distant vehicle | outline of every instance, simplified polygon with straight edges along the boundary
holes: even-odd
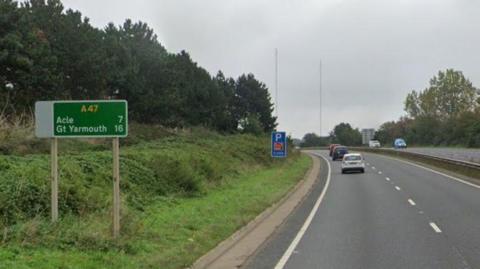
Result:
[[[336,146],[334,149],[332,156],[332,160],[334,161],[338,159],[342,159],[346,153],[347,154],[348,154],[348,150],[347,147],[343,146]]]
[[[329,156],[331,157],[333,154],[333,152],[336,146],[340,146],[340,144],[330,144],[329,149]]]
[[[365,171],[365,164],[362,155],[359,153],[352,153],[350,154],[345,154],[342,161],[341,168],[342,174],[349,171],[358,171],[362,173],[366,172]]]
[[[381,146],[380,142],[377,140],[370,140],[369,143],[369,147],[372,148],[380,148]]]
[[[404,139],[400,138],[396,138],[398,139],[395,139],[394,144],[394,148],[398,149],[401,148],[407,148],[407,145]]]

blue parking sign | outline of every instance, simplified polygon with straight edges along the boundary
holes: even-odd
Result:
[[[271,141],[271,156],[277,158],[283,158],[287,156],[287,144],[286,133],[284,132],[272,132]]]

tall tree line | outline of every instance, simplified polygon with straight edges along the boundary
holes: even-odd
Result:
[[[430,146],[455,146],[480,147],[480,90],[473,86],[472,82],[460,71],[451,69],[440,71],[432,78],[428,87],[420,91],[411,91],[405,99],[404,103],[407,114],[396,121],[391,121],[383,123],[375,134],[376,138],[385,146],[392,145],[396,138],[404,138],[409,145]],[[306,134],[303,138],[301,145],[306,147],[317,146],[322,146],[332,143],[338,143],[346,145],[361,145],[361,134],[358,129],[354,129],[347,123],[340,123],[334,127],[329,137],[319,137],[313,133]]]
[[[348,123],[343,122],[336,125],[327,137],[321,137],[314,133],[309,133],[305,134],[302,140],[300,145],[303,147],[308,147],[325,146],[329,145],[333,143],[338,144],[349,146],[361,146],[362,142],[362,136],[360,131],[358,128],[354,128]]]
[[[396,137],[402,137],[407,140],[407,143],[413,145],[424,145],[447,146],[454,145],[459,146],[480,147],[480,90],[474,86],[463,74],[461,71],[450,69],[443,71],[439,71],[437,75],[432,78],[428,87],[422,91],[413,91],[407,95],[404,103],[407,116],[402,117],[397,121],[386,122],[381,126],[376,134],[377,138],[386,145],[391,145]]]
[[[127,20],[121,25],[108,24],[104,29],[96,29],[79,11],[65,10],[60,0],[31,0],[21,3],[11,0],[0,0],[0,107],[5,117],[31,111],[35,101],[40,100],[71,99],[102,99],[114,97],[128,100],[131,119],[139,122],[159,124],[170,127],[203,126],[225,132],[235,132],[241,130],[257,133],[271,131],[276,127],[276,118],[272,116],[273,106],[268,90],[265,84],[257,80],[253,74],[241,75],[238,79],[228,78],[220,71],[213,77],[203,68],[197,65],[185,51],[176,54],[170,53],[162,46],[154,32],[146,23]]]

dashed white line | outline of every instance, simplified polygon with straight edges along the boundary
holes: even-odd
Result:
[[[461,179],[444,173],[428,168],[424,166],[420,165],[407,161],[396,158],[385,156],[383,156],[383,157],[398,161],[403,163],[407,164],[423,169],[436,174],[441,175],[448,178],[456,181],[470,186],[475,188],[480,189],[480,185],[477,185]]]
[[[384,178],[387,180],[385,181],[390,181],[390,178],[388,177]]]
[[[416,204],[412,199],[408,199],[408,202],[413,206],[417,205]]]
[[[327,162],[328,169],[328,173],[326,182],[321,193],[309,215],[304,223],[289,246],[274,268],[277,269],[283,269],[291,255],[294,253],[295,249],[305,233],[312,221],[314,217],[317,212],[322,201],[329,186],[331,178],[331,166],[329,161],[325,157],[321,155],[316,155],[322,158]]]
[[[372,168],[374,171],[376,169],[373,165]]]
[[[365,164],[368,166],[371,164],[367,163]]]
[[[401,190],[401,188],[397,186],[395,186],[395,189],[399,191]]]
[[[437,233],[441,233],[442,231],[440,229],[434,222],[431,222],[429,223],[433,230]]]
[[[378,174],[382,174],[382,171],[379,171]]]

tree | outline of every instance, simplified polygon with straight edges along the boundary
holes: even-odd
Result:
[[[174,70],[175,59],[173,55],[168,55],[163,46],[158,42],[157,37],[149,26],[142,22],[134,23],[128,19],[122,25],[117,27],[110,23],[105,29],[104,47],[106,55],[108,67],[106,74],[108,95],[114,95],[119,98],[128,100],[131,118],[137,121],[151,123],[160,123],[173,127],[175,121],[182,125],[184,121],[177,118],[178,112],[171,107],[180,107],[177,90],[173,82],[176,80],[175,72],[168,73],[168,69]]]
[[[423,91],[419,92],[413,91],[407,95],[405,102],[405,109],[410,116],[414,118],[421,116],[424,117],[436,117],[442,119],[446,119],[451,117],[455,117],[462,113],[475,110],[479,105],[479,90],[475,88],[469,80],[465,78],[462,72],[451,69],[444,71],[439,71],[438,75],[433,77],[430,81],[430,86]]]
[[[34,25],[42,34],[43,40],[49,44],[52,53],[57,60],[57,74],[61,77],[61,82],[58,86],[60,94],[57,98],[88,99],[96,99],[105,97],[105,78],[103,75],[106,69],[104,51],[102,48],[102,31],[91,26],[88,18],[84,18],[80,12],[69,9],[65,11],[63,6],[60,0],[31,0],[25,3],[23,8]]]
[[[243,132],[252,134],[257,135],[264,133],[264,129],[260,120],[257,113],[250,114],[249,112],[246,117],[241,119],[240,122],[239,122]]]
[[[61,93],[60,86],[62,82],[58,73],[57,62],[57,58],[51,51],[51,45],[45,35],[45,31],[36,24],[32,14],[28,11],[24,3],[20,8],[17,3],[9,0],[0,1],[0,96],[2,105],[3,113],[12,114],[22,113],[26,111],[30,111],[35,101],[41,99],[52,99]]]
[[[306,134],[305,134],[302,140],[301,146],[304,147],[314,147],[325,146],[329,144],[330,142],[328,138],[329,137],[321,137],[314,133],[308,133]]]
[[[397,121],[390,121],[385,123],[381,125],[375,135],[376,138],[384,145],[392,145],[396,138],[402,138],[406,139],[407,143],[414,144],[418,139],[418,131],[415,127],[415,121],[410,118],[406,117],[402,117]]]
[[[176,54],[168,53],[158,40],[153,30],[144,22],[133,22],[128,19],[121,25],[108,24],[104,29],[96,29],[79,11],[65,10],[60,0],[28,0],[19,4],[12,0],[0,0],[0,106],[4,114],[13,115],[26,111],[31,111],[36,100],[75,99],[94,99],[117,98],[126,99],[129,103],[129,119],[140,122],[160,124],[169,127],[179,127],[202,126],[228,133],[242,131],[255,133],[272,131],[276,126],[276,118],[272,117],[273,107],[266,85],[255,78],[253,74],[243,75],[236,80],[226,77],[220,72],[214,77],[195,62],[185,50]]]
[[[353,129],[349,123],[340,123],[334,127],[334,129],[331,133],[332,140],[337,143],[348,146],[361,145],[362,141],[362,137],[360,131],[357,129]]]
[[[256,79],[253,74],[242,75],[236,80],[235,94],[234,117],[241,125],[249,117],[256,114],[264,132],[269,132],[275,129],[276,125],[276,117],[272,116],[273,108],[273,103],[271,102],[271,98],[266,85]]]
[[[231,78],[225,78],[224,74],[219,70],[217,74],[213,79],[215,83],[218,92],[217,97],[219,99],[217,103],[221,105],[215,107],[214,117],[215,127],[216,129],[223,132],[234,132],[237,130],[239,123],[235,118],[234,112],[235,106],[235,80]]]

